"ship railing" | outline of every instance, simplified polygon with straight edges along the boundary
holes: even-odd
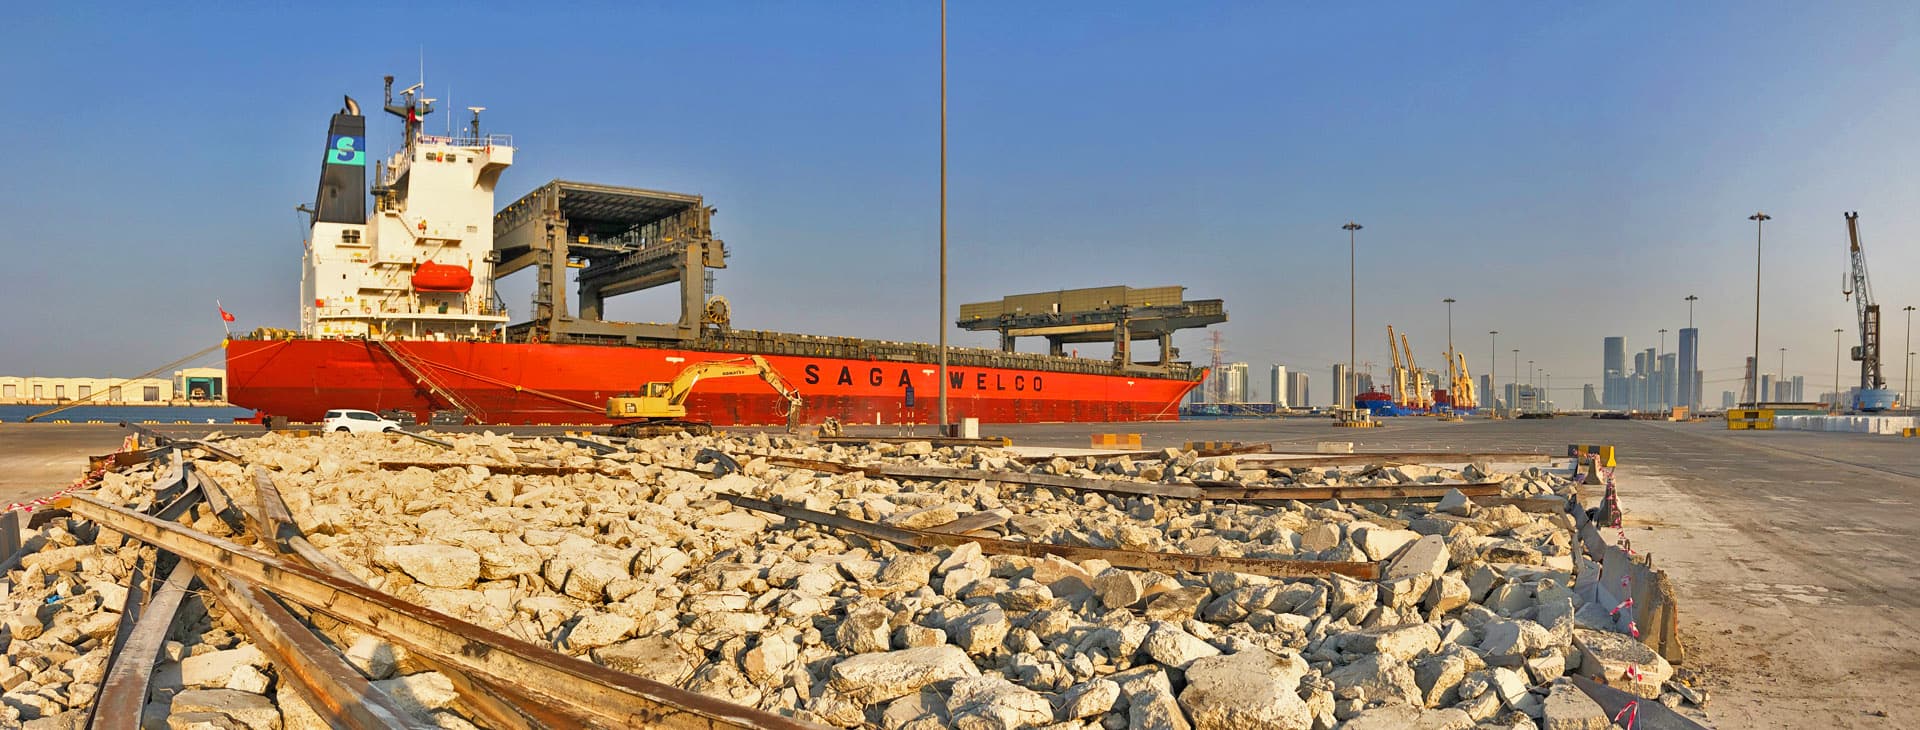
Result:
[[[438,144],[462,147],[513,147],[512,135],[502,134],[489,134],[476,136],[469,134],[445,135],[436,135],[420,134],[417,138],[420,143],[427,144]]]

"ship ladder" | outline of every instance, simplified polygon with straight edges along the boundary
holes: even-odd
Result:
[[[431,393],[437,395],[462,412],[463,416],[471,417],[476,423],[485,423],[484,414],[470,402],[458,396],[453,390],[443,387],[435,382],[407,356],[400,352],[386,341],[382,339],[371,340],[413,377],[416,382],[427,387]]]

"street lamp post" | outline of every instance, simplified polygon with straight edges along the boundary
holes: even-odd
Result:
[[[1839,412],[1840,394],[1839,388],[1841,361],[1841,346],[1843,329],[1837,328],[1833,331],[1836,335],[1834,386],[1832,400],[1830,406],[1830,411],[1835,413]]]
[[[1780,367],[1778,373],[1778,377],[1775,386],[1776,391],[1780,390],[1783,386],[1781,385],[1786,382],[1786,375],[1784,369],[1784,365],[1787,348],[1779,347],[1780,357]]]
[[[1517,408],[1519,399],[1518,368],[1518,355],[1520,350],[1516,348],[1512,350],[1513,356],[1512,395],[1510,399],[1508,411],[1510,416],[1517,415]]]
[[[937,382],[940,433],[944,436],[956,435],[950,432],[948,393],[950,385],[948,378],[949,354],[947,339],[948,290],[947,189],[947,77],[946,3],[942,0],[940,12],[940,101],[939,262],[939,356]]]
[[[1349,404],[1353,397],[1353,384],[1357,382],[1355,371],[1357,360],[1356,354],[1357,330],[1357,253],[1356,232],[1364,227],[1351,220],[1341,228],[1348,231],[1350,236],[1350,355],[1345,381],[1335,387],[1345,391],[1345,400],[1340,402]]]
[[[1901,400],[1903,408],[1910,410],[1911,406],[1912,347],[1911,343],[1912,319],[1916,307],[1909,305],[1903,309],[1907,314],[1906,341],[1907,358],[1903,362],[1903,369],[1905,376]]]
[[[1684,299],[1688,302],[1689,310],[1689,329],[1694,328],[1694,304],[1699,298],[1694,295],[1690,295]]]
[[[1449,399],[1449,406],[1450,410],[1458,395],[1455,365],[1454,344],[1452,338],[1452,306],[1457,300],[1449,297],[1442,300],[1447,306],[1447,333],[1448,337],[1447,364]]]
[[[1761,399],[1758,387],[1758,361],[1760,330],[1761,292],[1761,251],[1764,222],[1772,218],[1763,212],[1757,212],[1748,218],[1756,222],[1756,284],[1753,353],[1753,367],[1750,375],[1750,391],[1753,398],[1752,405],[1757,406]]]

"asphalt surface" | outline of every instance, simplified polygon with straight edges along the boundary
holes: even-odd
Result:
[[[1619,482],[1630,542],[1671,574],[1679,593],[1682,634],[1689,652],[1685,667],[1702,671],[1713,696],[1707,714],[1718,728],[1777,727],[1920,728],[1920,512],[1920,439],[1806,432],[1729,432],[1719,423],[1680,424],[1578,419],[1449,422],[1403,417],[1376,429],[1339,429],[1320,419],[1224,420],[1145,424],[1040,424],[984,426],[987,435],[1005,435],[1024,445],[1087,447],[1091,432],[1141,433],[1145,448],[1178,446],[1186,441],[1227,440],[1272,444],[1277,451],[1313,451],[1319,441],[1352,442],[1359,451],[1521,451],[1559,455],[1569,443],[1612,444],[1620,450]],[[86,455],[112,451],[126,432],[113,425],[0,424],[0,502],[48,493],[72,481],[84,467]],[[160,426],[163,432],[198,437],[216,426]],[[559,433],[567,428],[494,428],[527,435]],[[895,427],[851,429],[855,434],[900,435]],[[227,426],[228,434],[258,428]]]

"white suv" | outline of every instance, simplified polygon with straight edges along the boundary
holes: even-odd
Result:
[[[358,433],[372,433],[396,431],[400,429],[400,424],[396,421],[385,419],[372,412],[361,410],[342,409],[326,411],[321,430],[328,431]]]

